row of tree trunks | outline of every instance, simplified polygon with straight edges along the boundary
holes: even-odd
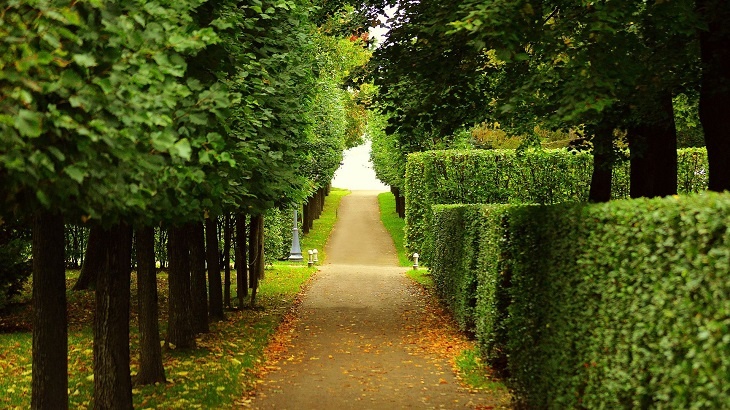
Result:
[[[313,226],[313,222],[321,216],[324,206],[325,201],[330,189],[329,185],[320,188],[303,204],[302,220],[303,222],[302,227],[302,231],[304,234],[308,233]]]
[[[88,268],[90,283],[94,283],[96,306],[93,325],[94,339],[94,408],[132,409],[131,379],[129,368],[130,285],[132,266],[132,228],[125,224],[119,224],[109,228],[94,227],[88,247],[95,253],[95,269]],[[33,276],[33,375],[32,408],[68,408],[67,321],[65,283],[64,226],[62,217],[49,213],[39,213],[34,217],[33,238],[34,271]],[[166,343],[181,349],[195,347],[195,334],[208,331],[208,316],[223,319],[223,293],[219,260],[217,224],[215,219],[210,218],[204,222],[196,222],[168,229],[169,281],[169,316]],[[158,322],[158,295],[155,260],[155,231],[153,227],[137,229],[136,245],[140,340],[140,369],[134,381],[139,385],[165,381]],[[264,270],[264,215],[253,216],[247,233],[246,214],[238,214],[236,229],[238,239],[236,250],[241,268],[237,277],[239,306],[243,308],[248,289],[253,289],[249,306],[254,306],[256,291]],[[229,217],[226,221],[225,243],[230,251],[232,224]],[[225,262],[230,276],[230,261],[225,257]],[[206,284],[206,261],[210,270]],[[210,309],[208,303],[208,286],[210,290]]]
[[[391,187],[391,192],[395,198],[396,212],[400,218],[405,218],[405,197],[401,193],[399,187]]]

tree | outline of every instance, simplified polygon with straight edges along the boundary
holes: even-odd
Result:
[[[63,219],[61,215],[46,211],[39,211],[33,218],[33,302],[32,391],[31,406],[34,410],[54,407],[63,409],[68,408],[68,398],[67,345],[68,341],[65,284],[65,272],[63,246]]]
[[[216,217],[208,216],[205,220],[206,260],[208,270],[209,308],[211,320],[225,320],[223,308],[223,292],[221,280],[221,273],[219,259],[218,225]]]
[[[193,326],[191,298],[189,242],[188,236],[190,228],[183,226],[172,226],[169,231],[169,248],[170,264],[168,276],[169,286],[169,311],[166,343],[180,349],[189,349],[195,347],[195,332]]]
[[[189,224],[190,228],[189,237],[190,254],[191,276],[191,301],[193,328],[196,333],[205,333],[209,332],[208,316],[208,291],[206,281],[205,236],[203,222],[196,221]]]
[[[730,127],[730,116],[728,111],[730,104],[730,30],[727,26],[730,21],[730,3],[720,0],[695,0],[696,10],[700,20],[699,34],[702,65],[702,72],[700,92],[699,114],[705,134],[705,142],[707,147],[709,167],[709,189],[716,191],[730,190],[730,140],[727,136],[727,131]]]
[[[132,229],[130,225],[120,223],[105,230],[103,237],[107,269],[98,272],[95,292],[94,339],[94,407],[102,409],[132,409],[131,378],[129,368],[130,353],[129,346],[130,292],[132,241]]]
[[[134,383],[142,385],[166,381],[162,359],[158,318],[158,294],[155,261],[154,244],[154,227],[144,227],[136,231],[137,278],[140,344],[140,361],[139,368]]]

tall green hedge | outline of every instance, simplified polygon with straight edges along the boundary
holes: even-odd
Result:
[[[463,151],[453,150],[420,152],[409,155],[406,170],[406,243],[409,253],[418,252],[425,264],[430,264],[434,252],[432,238],[428,236],[432,220],[431,206],[437,204],[482,203],[525,203],[548,204],[572,201],[587,201],[592,170],[592,156],[586,153],[575,153],[561,149],[541,151],[487,150],[473,150]],[[695,192],[705,189],[707,185],[707,162],[705,149],[686,149],[678,151],[678,188],[680,193]],[[624,163],[614,169],[613,198],[628,198],[628,164]]]
[[[576,204],[501,206],[485,206],[475,215],[473,205],[461,210],[451,207],[437,207],[437,221],[447,223],[446,214],[468,214],[481,220],[482,230],[478,235],[477,288],[475,314],[478,340],[491,362],[505,370],[518,399],[531,408],[725,408],[730,401],[730,233],[730,194],[708,194],[647,200],[624,200],[598,205]],[[447,232],[456,229],[439,225],[438,229]],[[437,257],[433,266],[442,266]],[[473,235],[466,242],[474,243]]]
[[[483,228],[482,219],[478,217],[482,207],[481,205],[436,205],[434,209],[433,221],[435,226],[442,228],[434,231],[435,255],[431,269],[436,291],[440,298],[448,305],[461,329],[465,331],[472,331],[474,327],[474,315],[476,287],[477,286],[476,267],[479,245],[479,233]]]

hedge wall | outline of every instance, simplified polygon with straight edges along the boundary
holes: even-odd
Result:
[[[514,150],[480,150],[460,151],[448,150],[414,153],[409,155],[406,170],[406,244],[409,253],[418,252],[424,264],[430,264],[433,253],[433,244],[428,229],[432,222],[431,206],[437,204],[482,203],[526,203],[549,204],[570,201],[587,201],[592,170],[592,157],[585,153],[574,153],[564,150],[518,152]],[[683,193],[704,190],[707,185],[707,162],[705,149],[686,149],[678,151],[678,190]],[[628,164],[626,163],[614,170],[614,198],[628,198]]]
[[[434,209],[433,223],[442,229],[434,230],[435,255],[431,270],[437,294],[444,301],[454,314],[456,320],[462,331],[474,331],[474,315],[476,287],[477,285],[476,268],[479,245],[479,233],[483,228],[483,221],[478,216],[483,206],[479,205],[436,205]]]
[[[475,214],[475,208],[438,207],[436,219],[448,223],[446,214],[470,216],[481,219],[482,233],[467,235],[467,243],[478,243],[476,269],[477,291],[475,313],[478,340],[493,365],[506,371],[517,398],[531,408],[722,408],[730,402],[730,236],[730,194],[706,194],[675,198],[627,200],[595,205],[565,204],[546,206],[485,206]],[[451,217],[457,228],[439,227],[444,232],[459,231],[459,217]],[[437,256],[453,254],[441,250]],[[436,258],[434,266],[445,265]]]

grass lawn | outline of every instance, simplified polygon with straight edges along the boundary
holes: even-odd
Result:
[[[405,249],[405,223],[404,219],[400,218],[396,212],[395,198],[393,194],[389,192],[385,192],[378,195],[378,199],[379,203],[381,220],[393,239],[397,252],[400,266],[412,266],[412,263]]]
[[[163,350],[163,359],[168,382],[152,386],[134,387],[133,394],[135,408],[159,408],[163,409],[188,408],[230,408],[243,401],[244,392],[252,388],[265,361],[264,350],[271,336],[291,309],[302,287],[317,269],[307,268],[305,263],[281,262],[266,270],[266,280],[261,282],[256,309],[228,311],[226,322],[211,322],[211,332],[197,337],[197,349],[190,351]],[[0,313],[0,392],[0,408],[30,408],[31,367],[30,294],[28,290],[19,303]],[[69,334],[69,407],[75,409],[91,408],[93,393],[93,354],[92,331],[94,296],[92,291],[68,292]],[[333,189],[326,200],[324,212],[308,236],[302,238],[302,249],[318,248],[320,261],[324,258],[324,246],[336,219],[336,210],[340,201],[350,191]],[[130,330],[131,370],[134,375],[138,365],[138,333],[136,325],[136,281],[133,273],[132,290],[132,321]],[[164,337],[167,318],[167,274],[159,273],[161,338]],[[79,271],[69,271],[67,277],[67,289],[73,287]]]

